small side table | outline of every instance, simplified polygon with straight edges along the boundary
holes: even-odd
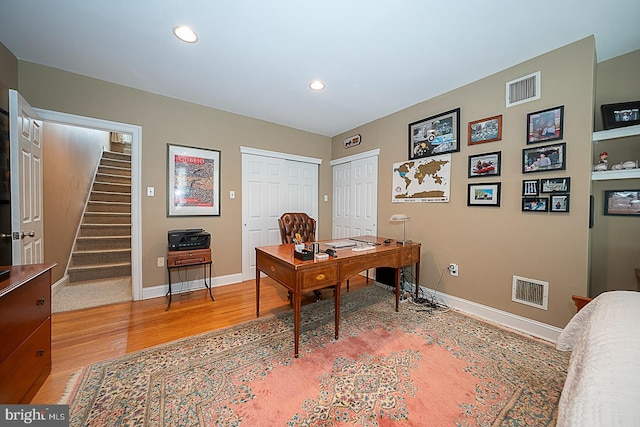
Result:
[[[205,286],[208,290],[212,301],[215,301],[211,289],[212,260],[211,255],[211,248],[203,249],[177,251],[168,251],[168,257],[167,264],[169,289],[168,291],[169,301],[165,311],[169,310],[172,300],[172,292],[171,269],[203,265],[204,281]],[[209,267],[209,283],[207,283],[206,276],[206,270],[207,264]]]

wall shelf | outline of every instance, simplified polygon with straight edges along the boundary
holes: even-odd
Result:
[[[592,138],[593,142],[597,143],[597,142],[606,140],[626,137],[631,136],[640,135],[640,125],[631,126],[613,129],[594,132]]]
[[[631,126],[594,132],[592,138],[593,143],[597,144],[599,141],[603,141],[640,135],[640,125]],[[640,168],[636,168],[634,169],[618,170],[596,171],[592,171],[592,181],[640,178]]]
[[[640,178],[640,168],[634,168],[636,169],[618,170],[596,171],[592,172],[592,181],[606,180],[625,179],[629,179]]]

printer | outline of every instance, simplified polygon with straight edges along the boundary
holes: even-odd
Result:
[[[172,230],[168,232],[168,246],[170,251],[192,250],[197,249],[207,249],[210,245],[210,234],[202,229],[183,229],[181,230]]]

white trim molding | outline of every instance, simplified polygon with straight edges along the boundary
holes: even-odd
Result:
[[[302,156],[286,153],[277,152],[259,149],[248,147],[240,146],[240,150],[241,154],[250,154],[281,159],[297,161],[307,163],[318,164],[322,164],[322,159]]]
[[[370,150],[365,152],[352,155],[343,157],[336,159],[330,161],[330,165],[333,166],[353,161],[374,156],[379,156],[380,149]]]

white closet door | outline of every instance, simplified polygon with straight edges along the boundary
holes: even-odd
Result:
[[[318,165],[298,161],[286,160],[286,205],[281,212],[304,212],[314,219],[318,220]]]
[[[333,166],[333,216],[332,221],[333,227],[332,234],[332,238],[340,238],[352,236],[351,231],[351,209],[352,205],[351,198],[351,163],[347,162]]]
[[[247,154],[243,154],[242,158],[243,182],[242,200],[243,214],[242,250],[243,254],[243,280],[249,280],[255,277],[255,247],[280,244],[280,237],[277,219],[282,214],[282,210],[286,203],[285,191],[286,173],[286,160]]]

